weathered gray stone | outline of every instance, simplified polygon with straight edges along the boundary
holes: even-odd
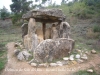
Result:
[[[29,24],[25,23],[21,26],[22,32],[22,37],[23,39],[26,34],[27,36],[28,30],[28,25]]]
[[[17,59],[20,60],[28,60],[28,58],[32,55],[25,50],[22,51],[20,51],[17,55]]]
[[[34,9],[28,12],[21,17],[24,19],[28,19],[32,18],[32,17],[36,19],[37,22],[44,22],[49,23],[47,22],[52,22],[63,21],[61,20],[65,19],[66,16],[63,14],[61,9]]]
[[[17,56],[19,54],[20,50],[19,49],[15,49],[14,52],[15,55]]]
[[[32,36],[31,39],[28,34],[24,36],[24,41],[23,39],[24,45],[24,46],[27,50],[31,50],[32,46],[31,48],[32,44],[32,41],[31,40]]]
[[[70,27],[69,23],[65,22],[61,22],[60,27],[60,38],[69,38],[70,32]]]
[[[52,37],[50,38],[55,39],[59,38],[58,33],[58,29],[57,31],[56,27],[54,23],[52,26],[51,34],[52,32]]]
[[[21,52],[17,55],[17,59],[20,60],[25,60],[24,56],[22,52]]]
[[[38,62],[46,62],[51,61],[55,59],[58,59],[63,58],[63,57],[68,55],[72,50],[74,46],[74,40],[71,40],[70,38],[70,40],[66,38],[61,38],[59,39],[54,40],[50,39],[44,40],[44,41],[40,43],[34,51],[34,59]]]
[[[34,18],[30,18],[28,25],[28,33],[30,37],[31,35],[32,34],[36,32],[36,23]]]
[[[33,44],[32,46],[34,40],[37,38],[35,32],[36,32],[36,28],[35,19],[34,18],[30,18],[28,25],[28,34],[24,36],[24,40],[22,41],[24,41],[24,45],[27,50],[32,50],[33,46],[32,48]]]
[[[32,39],[32,50],[31,51],[33,52],[37,46],[38,44],[38,39],[37,34],[33,33],[32,36],[33,34]]]
[[[25,50],[23,51],[22,52],[26,60],[28,60],[28,58],[32,55]]]

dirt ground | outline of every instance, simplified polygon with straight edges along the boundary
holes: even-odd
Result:
[[[8,50],[8,54],[7,55],[8,61],[5,68],[2,73],[2,75],[71,75],[75,72],[80,71],[78,70],[83,70],[94,67],[94,69],[99,71],[100,69],[100,54],[92,54],[90,59],[83,63],[79,64],[78,63],[76,64],[67,65],[55,67],[41,68],[31,67],[28,63],[24,61],[25,62],[20,61],[19,62],[13,54],[15,53],[13,53],[15,48],[14,47],[14,42],[10,42],[12,43],[8,43],[7,46]]]

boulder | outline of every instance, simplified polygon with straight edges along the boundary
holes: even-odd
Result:
[[[20,60],[28,60],[28,59],[31,55],[31,54],[27,52],[29,51],[24,50],[22,51],[20,51],[17,55],[17,59]]]
[[[20,60],[25,60],[25,58],[22,52],[21,52],[17,55],[17,59]]]
[[[60,38],[55,40],[51,39],[47,39],[40,43],[34,51],[34,55],[33,53],[34,57],[34,59],[38,62],[50,62],[55,59],[59,59],[64,57],[68,55],[69,55],[70,52],[72,52],[74,45],[74,40],[65,38]]]

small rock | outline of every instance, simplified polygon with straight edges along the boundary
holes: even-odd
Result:
[[[61,64],[56,64],[59,66],[63,66],[62,62]]]
[[[87,60],[88,58],[86,54],[83,54],[81,58],[82,59]]]
[[[50,63],[50,66],[54,67],[58,65],[55,63]]]
[[[22,52],[19,52],[18,56],[17,54],[17,59],[20,60],[25,60],[25,58]]]
[[[74,55],[70,55],[69,60],[72,60],[70,61],[74,60]]]
[[[69,60],[69,58],[68,57],[64,57],[63,60]]]
[[[44,67],[46,65],[44,64],[39,64],[39,67]]]
[[[17,43],[15,43],[14,47],[18,47],[20,45]]]
[[[80,54],[77,54],[75,57],[75,58],[80,59],[81,55],[80,57]]]
[[[48,67],[50,65],[47,63],[43,63],[38,65],[40,66],[38,67]]]
[[[69,56],[74,58],[74,55],[71,55]]]
[[[81,50],[77,49],[75,50],[79,53],[81,53]]]
[[[84,61],[81,59],[77,59],[78,64],[79,63],[83,63]]]
[[[59,64],[63,63],[60,61],[55,62],[58,64]]]
[[[64,65],[67,65],[68,63],[68,61],[62,61],[63,66]]]
[[[24,50],[25,51],[22,51],[23,54],[26,60],[28,60],[28,59],[31,55],[29,52]]]
[[[38,65],[35,63],[31,63],[31,66],[36,67]]]
[[[84,53],[88,55],[91,54],[87,51]]]
[[[20,50],[16,49],[15,48],[14,53],[16,56],[19,54]]]
[[[72,57],[70,57],[69,60],[73,61],[75,59]]]
[[[94,50],[91,50],[92,55],[93,54],[94,54],[98,53]]]
[[[87,72],[93,73],[93,70],[92,69],[88,69]]]
[[[59,66],[63,66],[63,63],[61,61],[57,61],[56,64]]]

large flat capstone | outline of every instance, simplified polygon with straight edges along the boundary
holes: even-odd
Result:
[[[63,21],[61,20],[65,19],[66,16],[64,15],[61,9],[34,9],[30,11],[23,15],[22,18],[25,19],[36,18],[34,19],[38,22],[46,22],[46,23],[50,22],[54,22]]]

